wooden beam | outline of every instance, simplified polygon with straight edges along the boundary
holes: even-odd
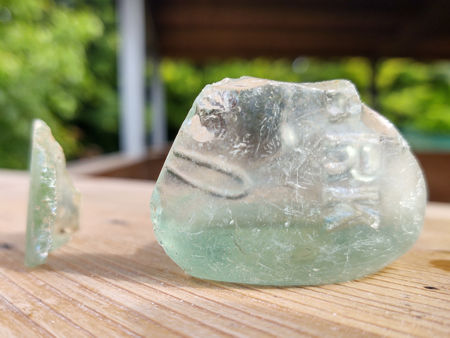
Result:
[[[191,57],[195,59],[242,57],[270,56],[277,57],[295,57],[301,55],[336,56],[347,55],[378,56],[409,56],[413,53],[420,57],[443,57],[450,54],[450,46],[445,38],[434,38],[424,42],[420,41],[406,45],[400,50],[395,45],[395,41],[390,41],[375,33],[365,34],[357,32],[352,35],[339,32],[331,33],[314,31],[298,32],[287,30],[237,30],[211,29],[207,30],[187,29],[181,30],[175,29],[171,30],[167,29],[161,36],[161,53],[166,56],[183,57]]]
[[[426,1],[422,0],[402,1],[369,1],[344,0],[292,1],[287,0],[273,1],[231,0],[203,1],[199,0],[183,1],[176,0],[158,1],[152,0],[155,27],[163,56],[186,57],[201,61],[213,58],[246,57],[268,56],[273,57],[295,57],[299,55],[335,56],[360,55],[372,57],[398,56],[428,58],[441,58],[450,57],[450,20],[447,2],[440,0]]]

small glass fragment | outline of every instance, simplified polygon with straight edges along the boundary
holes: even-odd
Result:
[[[64,154],[61,147],[53,137],[50,129],[42,120],[35,120],[33,124],[30,172],[30,188],[28,206],[26,242],[25,265],[32,267],[45,263],[48,253],[68,242],[72,233],[78,229],[79,215],[79,193],[74,187],[72,181],[67,172]]]
[[[377,271],[405,253],[417,239],[422,227],[426,202],[426,188],[422,173],[407,144],[392,124],[362,103],[353,84],[345,80],[298,84],[245,77],[238,79],[228,79],[206,86],[195,101],[174,142],[152,194],[151,209],[155,235],[167,254],[190,275],[201,278],[231,282],[272,285],[312,285],[348,281]]]

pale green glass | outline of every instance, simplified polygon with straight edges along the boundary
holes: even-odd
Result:
[[[79,213],[79,192],[75,189],[66,169],[66,165],[63,150],[53,137],[50,129],[42,120],[35,120],[33,124],[31,157],[30,164],[30,186],[28,206],[25,263],[30,268],[44,263],[49,252],[56,249],[68,241],[72,233],[78,229]]]
[[[227,79],[205,87],[195,101],[173,144],[153,193],[151,207],[155,235],[167,254],[190,275],[211,280],[268,285],[310,285],[340,282],[355,279],[377,271],[405,253],[417,239],[422,228],[426,199],[426,188],[422,173],[407,144],[390,122],[363,104],[353,84],[344,80],[300,84],[279,82],[245,77],[240,79]]]

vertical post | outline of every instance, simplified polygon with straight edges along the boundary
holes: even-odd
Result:
[[[151,58],[153,65],[153,72],[151,81],[150,94],[151,103],[152,111],[152,124],[151,143],[153,147],[157,148],[161,148],[166,144],[167,140],[167,126],[165,110],[165,92],[163,83],[161,78],[159,66],[160,66],[158,55]]]
[[[118,0],[120,42],[119,65],[118,73],[119,77],[120,105],[121,114],[120,125],[120,149],[125,155],[132,156],[139,156],[144,154],[146,149],[145,142],[145,125],[144,120],[145,102],[145,19],[144,0]]]

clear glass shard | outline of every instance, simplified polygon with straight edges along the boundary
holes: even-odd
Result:
[[[422,227],[426,202],[426,186],[420,167],[405,141],[390,122],[363,104],[353,84],[345,80],[298,84],[244,77],[239,79],[228,79],[206,86],[196,99],[175,140],[153,192],[151,207],[155,235],[167,254],[185,271],[195,277],[232,282],[275,285],[308,285],[341,282],[361,277],[379,270],[407,251],[417,239]]]
[[[30,166],[30,185],[27,221],[25,262],[26,266],[33,267],[45,263],[48,254],[69,241],[72,233],[79,229],[79,193],[74,187],[72,181],[67,172],[64,154],[61,147],[54,138],[49,127],[42,120],[34,120],[32,134],[32,144]]]

